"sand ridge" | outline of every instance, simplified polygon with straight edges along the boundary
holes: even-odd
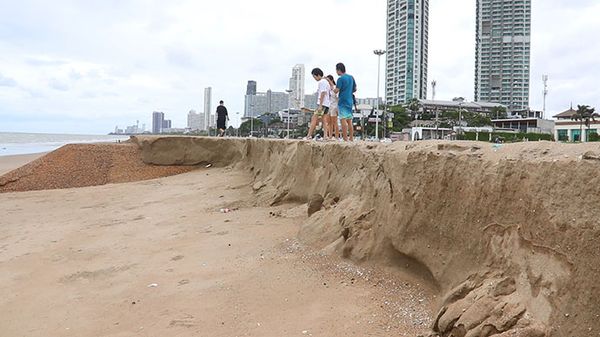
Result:
[[[141,160],[141,152],[136,145],[128,143],[107,143],[105,144],[73,144],[64,146],[4,175],[0,176],[0,193],[20,191],[43,190],[81,187],[146,180],[188,172],[195,168],[188,166],[161,166],[146,164]]]

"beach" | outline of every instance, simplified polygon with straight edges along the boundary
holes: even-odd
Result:
[[[600,333],[597,253],[600,249],[597,202],[600,189],[596,177],[600,162],[600,147],[596,144],[563,144],[536,142],[503,145],[478,142],[337,143],[250,139],[164,136],[160,137],[134,137],[125,144],[71,144],[35,160],[0,177],[0,292],[0,325],[7,336],[412,336],[466,336],[523,337],[594,336]]]
[[[433,313],[431,293],[416,284],[406,283],[384,270],[357,266],[333,256],[326,256],[298,241],[296,235],[302,222],[306,220],[306,205],[301,203],[270,207],[254,205],[250,173],[231,169],[203,167],[185,174],[137,182],[80,188],[0,194],[0,270],[0,292],[7,295],[0,297],[0,325],[5,336],[381,336],[413,336],[427,331]],[[5,169],[13,168],[35,157],[0,158]]]
[[[0,176],[4,175],[10,171],[22,166],[44,155],[46,153],[40,153],[36,154],[17,155],[7,156],[0,156]]]

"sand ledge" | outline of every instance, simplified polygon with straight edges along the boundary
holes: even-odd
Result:
[[[317,193],[325,197],[325,210],[317,213],[307,221],[300,231],[300,238],[316,247],[334,251],[357,262],[378,261],[394,266],[401,272],[424,280],[441,293],[440,314],[433,327],[434,332],[444,336],[548,336],[587,335],[591,330],[600,329],[594,309],[600,307],[600,290],[595,283],[600,271],[595,257],[600,250],[597,202],[600,189],[597,179],[599,145],[589,144],[577,146],[545,142],[495,146],[488,143],[454,142],[397,143],[392,145],[316,143],[279,141],[172,137],[140,138],[133,139],[142,148],[144,161],[160,165],[208,162],[222,166],[232,165],[253,172],[258,205],[277,205],[289,202],[307,202],[310,196]]]

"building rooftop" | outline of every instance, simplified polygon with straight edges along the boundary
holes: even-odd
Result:
[[[463,102],[461,103],[457,101],[432,100],[419,100],[420,103],[424,105],[433,105],[453,107],[457,107],[457,108],[461,106],[465,108],[487,108],[500,107],[504,107],[501,103],[479,102]]]
[[[571,107],[571,108],[565,111],[554,116],[553,117],[557,119],[570,119],[575,115],[577,114],[577,111],[575,110]]]

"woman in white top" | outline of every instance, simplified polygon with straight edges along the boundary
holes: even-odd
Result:
[[[328,75],[326,78],[329,83],[331,88],[329,93],[330,95],[329,123],[328,124],[330,129],[329,134],[332,138],[332,139],[336,140],[340,138],[340,133],[338,123],[338,97],[334,90],[336,87],[336,83],[332,75]]]

